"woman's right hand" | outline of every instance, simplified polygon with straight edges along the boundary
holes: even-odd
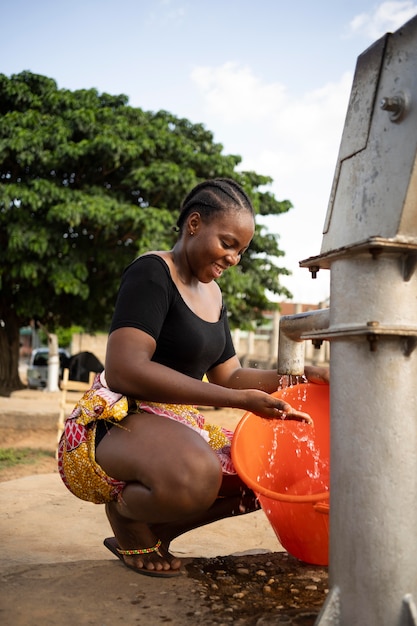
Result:
[[[249,411],[265,419],[282,419],[300,421],[313,425],[313,421],[309,414],[294,409],[290,404],[274,396],[258,390],[252,389],[243,391],[247,396],[245,406]]]

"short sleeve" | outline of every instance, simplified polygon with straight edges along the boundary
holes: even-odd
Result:
[[[137,259],[127,267],[123,274],[120,286],[110,329],[110,333],[117,329],[124,327],[132,327],[144,331],[157,341],[169,308],[172,294],[172,286],[168,268],[162,259],[154,255],[146,255]]]

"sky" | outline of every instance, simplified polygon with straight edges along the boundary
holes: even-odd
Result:
[[[0,73],[10,76],[26,70],[53,78],[59,87],[72,90],[94,88],[103,93],[128,95],[129,105],[149,111],[167,110],[178,117],[203,125],[223,147],[223,154],[236,154],[243,158],[239,168],[270,176],[274,181],[266,188],[279,200],[290,200],[293,207],[288,213],[266,219],[267,229],[278,237],[280,247],[285,253],[278,263],[293,273],[280,281],[293,293],[295,302],[316,304],[324,302],[330,293],[330,270],[321,270],[314,281],[308,269],[299,267],[299,261],[320,254],[323,228],[357,57],[386,32],[393,32],[417,14],[417,0],[396,0],[380,2],[371,0],[182,0],[73,0],[69,3],[56,0],[14,0],[3,5],[0,44]]]

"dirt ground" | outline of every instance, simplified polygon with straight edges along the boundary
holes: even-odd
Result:
[[[0,623],[5,626],[90,624],[104,626],[119,623],[126,625],[156,625],[168,623],[184,626],[202,623],[209,625],[237,624],[243,626],[293,625],[302,626],[314,625],[328,590],[327,568],[303,563],[283,551],[278,542],[276,550],[252,550],[234,553],[232,534],[230,540],[230,552],[223,556],[184,558],[183,574],[177,578],[164,580],[139,575],[126,568],[109,553],[103,560],[87,560],[57,563],[51,549],[50,562],[25,564],[21,562],[3,562],[0,590]],[[45,477],[57,473],[54,455],[56,436],[54,424],[58,396],[39,391],[25,390],[0,399],[0,438],[2,448],[14,447],[40,449],[50,453],[31,464],[0,470],[0,487],[11,488],[16,493],[24,481]],[[233,427],[241,417],[241,412],[230,410],[210,411],[207,420]],[[44,415],[43,428],[36,428],[36,421],[27,418],[34,413]],[[22,546],[22,550],[31,550],[29,546]]]
[[[53,434],[48,430],[37,431],[33,430],[17,431],[13,429],[1,429],[1,448],[29,448],[35,450],[39,450],[46,451],[48,454],[43,455],[33,463],[24,464],[20,464],[13,467],[0,469],[0,482],[10,481],[32,475],[54,473],[57,471],[55,456],[54,439]]]

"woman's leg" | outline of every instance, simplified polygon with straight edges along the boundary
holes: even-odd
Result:
[[[154,524],[151,527],[155,534],[161,538],[166,546],[175,538],[194,529],[222,519],[238,516],[256,511],[260,509],[259,501],[253,491],[246,486],[237,475],[224,475],[221,490],[220,488],[219,496],[209,509],[201,513],[176,522],[164,524]]]
[[[120,547],[124,549],[139,549],[148,548],[156,544],[158,537],[153,530],[159,526],[180,523],[184,520],[202,517],[215,502],[221,488],[222,480],[221,468],[217,456],[199,434],[174,420],[145,413],[128,415],[121,423],[121,427],[113,426],[99,444],[96,453],[96,460],[108,475],[128,483],[119,500],[106,506],[106,512]],[[181,562],[170,554],[165,546],[160,555],[156,552],[145,555],[125,556],[135,568],[160,571],[177,570]]]

